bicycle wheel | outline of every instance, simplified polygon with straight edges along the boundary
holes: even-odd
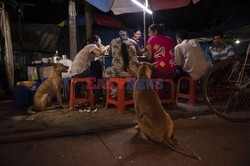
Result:
[[[205,101],[210,109],[216,114],[220,117],[226,120],[233,122],[242,122],[250,120],[250,85],[246,86],[245,88],[241,88],[238,80],[239,74],[241,70],[241,63],[235,59],[229,59],[220,62],[213,66],[208,72],[204,78],[203,83],[203,94]],[[250,73],[244,72],[242,83],[246,82]]]

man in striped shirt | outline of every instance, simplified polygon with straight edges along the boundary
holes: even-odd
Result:
[[[217,61],[224,60],[230,57],[234,57],[235,54],[232,46],[230,45],[225,44],[222,40],[223,39],[223,35],[222,33],[218,33],[213,36],[213,44],[215,44],[211,47],[209,47],[208,53],[211,57],[213,62],[214,61]]]

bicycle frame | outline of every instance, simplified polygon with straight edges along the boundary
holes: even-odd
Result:
[[[242,88],[246,88],[250,83],[250,79],[247,80],[246,83],[245,83],[242,85],[241,85],[243,77],[243,76],[247,62],[249,54],[250,54],[250,45],[249,43],[247,50],[245,61],[243,65],[241,70],[240,75],[237,82],[239,83],[237,84],[242,90]]]

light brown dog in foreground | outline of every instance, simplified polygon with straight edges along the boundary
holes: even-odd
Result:
[[[152,68],[154,68],[157,64],[152,64],[145,62],[142,63],[134,62],[139,66],[137,76],[137,80],[134,87],[133,96],[134,101],[135,109],[138,119],[138,125],[140,130],[144,135],[144,137],[147,141],[162,142],[169,146],[171,148],[175,150],[200,160],[202,159],[196,154],[182,148],[177,145],[176,141],[173,136],[173,131],[174,127],[172,119],[164,109],[161,104],[160,99],[155,91],[152,87],[148,86],[142,87],[144,81],[144,85],[148,84],[148,81],[151,81]]]
[[[63,108],[65,107],[63,105],[62,102],[61,86],[62,82],[62,73],[67,71],[69,67],[64,65],[60,63],[55,63],[48,78],[40,85],[35,94],[34,98],[34,102],[33,106],[29,107],[27,111],[29,113],[36,113],[31,110],[35,110],[42,111],[46,109],[52,109],[48,107],[51,105],[51,99],[56,96],[57,101],[60,107]]]

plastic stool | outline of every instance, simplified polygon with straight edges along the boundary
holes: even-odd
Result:
[[[176,102],[175,95],[174,84],[173,79],[164,79],[158,78],[155,80],[158,80],[162,83],[168,83],[168,86],[169,84],[171,89],[170,94],[171,94],[170,98],[162,98],[161,101],[162,104],[166,104],[171,103],[173,104],[173,108],[175,108]],[[155,89],[156,92],[159,96],[159,91],[160,91],[159,89]],[[167,93],[169,93],[168,91]]]
[[[126,83],[128,83],[135,82],[135,78],[131,78],[131,77],[129,78],[109,78],[107,81],[107,88],[106,105],[106,109],[108,109],[108,105],[111,104],[116,105],[117,107],[118,113],[123,113],[125,109],[125,106],[128,105],[134,104],[134,103],[133,99],[129,100],[126,100],[125,97]],[[119,84],[118,85],[118,93],[117,100],[111,98],[111,87],[113,83]]]
[[[196,105],[196,86],[197,82],[192,77],[188,76],[183,76],[179,78],[177,88],[176,98],[176,102],[178,102],[178,98],[183,98],[188,99],[188,104],[193,106]],[[181,82],[185,80],[187,80],[189,83],[188,93],[185,93],[181,92]]]
[[[69,109],[71,110],[75,109],[75,104],[81,102],[90,102],[90,107],[94,108],[94,97],[93,88],[91,87],[93,84],[93,80],[97,79],[93,77],[89,77],[87,78],[73,78],[71,79],[70,88],[70,94]],[[87,95],[87,97],[80,98],[76,98],[75,93],[75,84],[77,83],[86,83],[87,85],[86,89]]]

